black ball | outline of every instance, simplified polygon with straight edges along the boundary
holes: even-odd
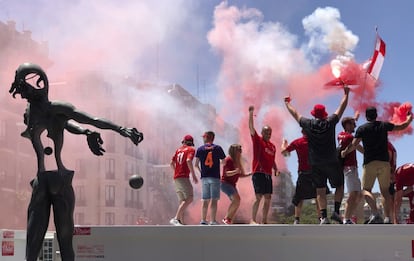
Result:
[[[47,146],[49,147],[44,148],[44,154],[49,155],[51,155],[53,151],[51,147]]]
[[[144,182],[143,178],[141,176],[137,175],[132,175],[129,179],[129,183],[130,187],[134,189],[138,189],[141,188]]]

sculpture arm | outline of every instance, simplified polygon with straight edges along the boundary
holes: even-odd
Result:
[[[115,131],[122,135],[122,136],[127,137],[137,146],[143,139],[143,134],[135,128],[128,128],[117,125],[110,121],[106,119],[101,118],[93,117],[86,113],[73,109],[71,113],[70,118],[74,120],[79,123],[91,125],[100,129],[107,129]]]
[[[105,151],[102,146],[103,142],[102,137],[101,139],[100,133],[93,131],[91,131],[71,122],[67,122],[65,129],[72,133],[72,134],[81,135],[83,134],[87,136],[87,139],[88,145],[93,154],[98,155],[96,156],[101,156]]]

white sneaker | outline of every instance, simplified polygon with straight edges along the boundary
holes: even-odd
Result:
[[[172,218],[169,222],[170,224],[175,226],[179,226],[183,225],[178,219]]]
[[[383,224],[384,222],[380,215],[378,214],[374,215],[371,215],[369,221],[368,219],[368,224]]]
[[[218,225],[218,222],[214,221],[212,221],[208,224],[211,225]]]
[[[321,218],[320,225],[329,224],[330,224],[330,222],[328,218],[327,217],[325,218]]]

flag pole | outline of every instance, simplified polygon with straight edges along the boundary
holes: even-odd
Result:
[[[368,72],[368,71],[369,66],[365,71],[364,79],[362,87],[362,90],[360,98],[360,102],[358,107],[360,108],[362,104],[363,98],[364,92],[365,94],[366,83]],[[375,26],[375,33],[374,50],[375,50],[376,45],[378,37],[378,26]],[[372,60],[371,61],[370,67],[372,63]],[[372,59],[372,56],[371,58]]]

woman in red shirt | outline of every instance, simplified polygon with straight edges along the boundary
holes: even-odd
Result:
[[[221,190],[230,198],[231,202],[226,215],[224,219],[222,220],[224,224],[232,224],[233,219],[240,204],[240,197],[236,185],[239,177],[246,177],[252,174],[245,174],[243,166],[241,162],[241,154],[242,150],[241,145],[237,144],[232,144],[229,148],[228,152],[229,156],[224,159],[224,163],[222,176],[221,181]]]

